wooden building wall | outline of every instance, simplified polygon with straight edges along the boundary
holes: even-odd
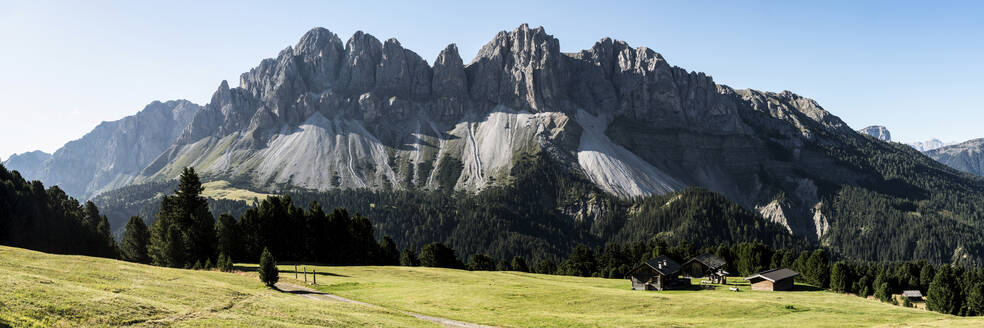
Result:
[[[759,280],[751,283],[751,290],[772,291],[773,289],[773,283],[770,281],[765,279],[761,279]]]
[[[768,280],[764,279],[760,279],[759,281],[755,281],[751,283],[751,290],[774,291],[783,291],[792,289],[794,285],[794,279],[792,278],[785,279],[779,280],[774,283]]]

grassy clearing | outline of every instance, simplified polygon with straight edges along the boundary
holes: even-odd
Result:
[[[852,296],[821,291],[772,292],[749,291],[747,284],[738,292],[731,292],[725,286],[712,290],[649,292],[631,290],[627,280],[554,276],[513,272],[481,272],[428,268],[386,267],[309,267],[328,274],[318,277],[319,290],[386,307],[469,322],[502,326],[525,327],[587,327],[602,326],[647,327],[655,326],[814,327],[922,326],[977,327],[984,325],[983,318],[963,318],[885,304]],[[281,273],[282,279],[293,280],[293,274]],[[293,266],[282,266],[282,270],[293,270]]]
[[[258,193],[249,190],[231,187],[229,181],[219,180],[203,183],[204,190],[202,194],[204,197],[216,199],[224,199],[244,201],[252,205],[253,205],[254,200],[262,200],[271,195],[268,194]]]
[[[52,255],[20,249],[0,246],[0,328],[6,322],[15,327],[92,327],[119,326],[156,327],[160,326],[195,327],[359,327],[372,326],[399,327],[434,326],[429,323],[392,311],[344,303],[313,300],[296,295],[277,292],[263,286],[254,274],[236,274],[163,268],[89,257]]]
[[[984,327],[984,318],[962,318],[884,304],[876,301],[822,291],[770,292],[749,291],[746,284],[737,294],[726,289],[655,292],[631,291],[626,280],[554,276],[511,272],[475,272],[430,268],[386,267],[311,267],[319,271],[318,290],[385,307],[381,308],[317,300],[271,290],[259,284],[255,273],[235,274],[162,268],[91,257],[53,255],[0,246],[0,325],[70,327],[133,326],[322,327],[355,327],[372,326],[401,327],[434,326],[430,323],[401,313],[407,311],[469,322],[510,327],[560,327],[617,326],[622,327],[681,326],[748,327],[848,327],[893,326]],[[302,279],[294,280],[293,266],[281,266],[281,281],[303,284]]]

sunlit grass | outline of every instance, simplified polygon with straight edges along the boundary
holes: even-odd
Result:
[[[719,286],[714,290],[696,290],[656,292],[631,290],[629,280],[571,277],[510,272],[482,272],[429,268],[387,267],[307,267],[327,274],[318,276],[319,290],[390,308],[490,325],[522,327],[584,327],[607,326],[640,327],[665,326],[802,327],[887,326],[956,326],[977,327],[984,326],[984,319],[954,317],[927,311],[900,307],[852,296],[811,289],[807,291],[773,292],[751,291],[743,280],[736,279],[732,281],[744,283],[740,292],[732,292],[725,286]],[[282,273],[281,277],[293,280],[293,274]],[[293,270],[293,266],[283,266],[282,270]]]
[[[0,247],[0,323],[7,322],[16,327],[102,327],[131,325],[137,326],[314,327],[336,326],[347,327],[381,326],[392,327],[434,326],[429,323],[394,311],[332,301],[320,301],[275,291],[265,287],[258,280],[255,273],[241,274],[163,268],[92,257],[53,255],[7,247]]]

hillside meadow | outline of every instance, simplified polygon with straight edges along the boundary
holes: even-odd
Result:
[[[572,277],[511,272],[473,272],[458,270],[412,267],[312,267],[307,269],[326,273],[318,277],[318,290],[386,307],[481,324],[518,327],[585,327],[608,326],[635,327],[685,327],[698,326],[729,327],[855,327],[888,326],[984,327],[984,318],[963,318],[892,305],[850,295],[827,292],[800,285],[798,291],[782,292],[751,291],[741,278],[730,279],[744,284],[737,293],[723,285],[713,290],[689,290],[656,292],[631,290],[629,280]],[[293,266],[283,266],[282,270],[293,270]]]
[[[263,286],[254,274],[246,275],[227,273],[163,268],[92,257],[55,255],[0,246],[0,322],[6,322],[15,327],[110,327],[121,326],[156,327],[430,327],[434,325],[402,313],[340,302],[326,302],[275,291]]]
[[[252,271],[256,265],[239,265],[241,274],[163,268],[92,257],[56,255],[0,246],[0,326],[29,327],[109,327],[114,326],[169,327],[421,327],[435,324],[409,316],[410,312],[468,322],[507,327],[593,327],[597,326],[660,327],[864,327],[881,326],[984,327],[984,319],[955,317],[922,310],[898,307],[853,296],[814,290],[804,286],[794,292],[750,292],[746,284],[738,293],[726,289],[647,292],[630,290],[626,280],[558,276],[510,272],[479,272],[434,268],[406,267],[340,267],[306,266],[307,270],[319,271],[317,290],[376,305],[371,306],[313,299],[264,287]],[[304,278],[294,279],[294,265],[281,265],[281,282],[304,285]]]

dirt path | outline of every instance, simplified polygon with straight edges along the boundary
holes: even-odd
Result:
[[[312,299],[324,301],[336,301],[357,304],[370,307],[384,308],[380,306],[349,299],[335,295],[321,292],[311,288],[288,283],[281,282],[276,284],[277,288],[284,292],[295,294]],[[405,311],[395,310],[404,313],[419,319],[430,321],[447,327],[466,328],[494,328],[493,326],[489,326],[453,320],[445,318],[431,316]]]

